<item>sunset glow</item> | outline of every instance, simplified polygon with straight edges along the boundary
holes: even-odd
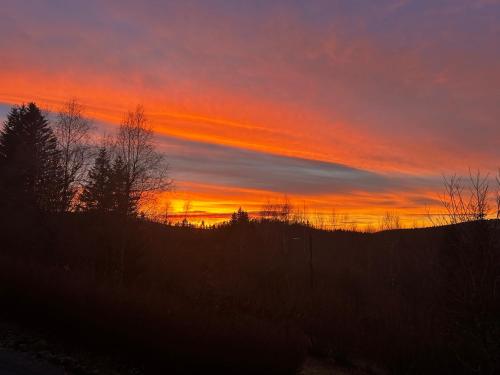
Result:
[[[439,212],[443,174],[466,174],[469,167],[494,173],[500,165],[500,50],[499,1],[481,0],[412,1],[408,0],[358,1],[263,1],[249,2],[205,1],[162,2],[104,1],[71,2],[6,0],[0,12],[0,118],[4,118],[10,105],[31,101],[53,111],[69,98],[76,97],[85,105],[100,134],[114,130],[127,110],[141,103],[158,137],[157,145],[167,156],[175,189],[158,197],[155,210],[161,215],[170,201],[169,212],[175,220],[185,215],[193,222],[210,224],[224,220],[240,206],[256,215],[266,201],[281,201],[286,195],[296,207],[306,206],[310,220],[330,220],[333,211],[362,227],[376,226],[385,212],[397,212],[406,226],[425,225],[427,212]]]

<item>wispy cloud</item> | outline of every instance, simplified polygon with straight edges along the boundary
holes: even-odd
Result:
[[[117,124],[124,110],[140,102],[145,105],[158,133],[173,150],[187,149],[171,157],[181,179],[206,183],[215,179],[231,186],[308,195],[362,191],[372,194],[406,190],[411,184],[420,184],[412,175],[435,176],[470,166],[496,169],[500,155],[499,99],[500,75],[499,35],[500,4],[493,0],[459,0],[307,1],[283,0],[244,2],[218,0],[170,2],[102,1],[72,2],[4,0],[0,14],[0,102],[11,103],[33,99],[53,107],[69,96],[80,96],[97,120]],[[434,183],[431,176],[423,185]]]

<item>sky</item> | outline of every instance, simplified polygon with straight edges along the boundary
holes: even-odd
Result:
[[[385,212],[396,212],[408,226],[426,219],[426,213],[438,209],[443,175],[464,174],[470,168],[494,173],[500,165],[500,0],[259,0],[141,1],[3,0],[0,10],[0,117],[4,117],[11,105],[31,101],[54,111],[67,99],[76,97],[86,106],[89,116],[112,133],[128,110],[142,104],[157,135],[157,147],[166,153],[176,189],[161,196],[161,204],[168,200],[174,212],[181,212],[187,200],[193,215],[219,221],[240,206],[255,213],[266,202],[287,198],[318,216],[340,211],[362,225],[375,224]]]

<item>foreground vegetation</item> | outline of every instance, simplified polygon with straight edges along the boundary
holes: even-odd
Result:
[[[471,178],[473,194],[466,200],[456,178],[447,182],[447,225],[424,229],[392,230],[375,233],[318,230],[302,222],[291,223],[285,214],[266,213],[266,218],[252,221],[242,209],[233,215],[231,222],[209,229],[155,223],[139,214],[140,201],[150,192],[169,184],[160,156],[154,151],[140,109],[127,115],[114,141],[100,146],[87,168],[81,142],[70,143],[67,150],[36,106],[14,107],[0,135],[0,296],[3,310],[14,319],[47,328],[69,342],[77,341],[93,350],[114,353],[141,364],[147,372],[158,373],[158,367],[178,373],[196,373],[207,369],[230,373],[295,373],[307,354],[396,374],[451,373],[494,374],[500,372],[500,301],[498,287],[500,276],[499,220],[487,220],[488,189],[481,177]],[[74,108],[68,107],[72,121],[61,122],[61,126],[80,118]]]
[[[464,224],[457,227],[394,231],[369,234],[346,232],[328,232],[277,222],[253,222],[233,224],[210,230],[166,226],[139,220],[123,222],[110,217],[97,217],[87,214],[64,214],[36,218],[4,221],[3,247],[0,265],[2,305],[18,318],[49,326],[69,339],[87,342],[90,347],[127,353],[149,364],[183,367],[187,364],[250,372],[265,369],[287,373],[298,367],[307,353],[348,361],[361,359],[396,373],[438,373],[447,368],[462,374],[479,367],[484,374],[498,371],[498,297],[495,290],[497,269],[493,269],[491,248],[485,248],[483,229],[498,239],[498,231],[491,222]],[[471,233],[473,246],[465,248],[458,242],[462,233]],[[469,254],[468,265],[461,264],[463,254]],[[125,253],[123,266],[118,254]]]

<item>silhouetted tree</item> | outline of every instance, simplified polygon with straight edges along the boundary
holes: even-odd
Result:
[[[151,127],[148,122],[142,107],[138,106],[135,111],[128,112],[124,120],[120,126],[115,145],[117,155],[123,163],[124,175],[125,180],[124,191],[127,198],[127,203],[126,215],[135,215],[138,203],[150,193],[167,188],[171,184],[171,180],[167,177],[167,165],[164,159],[164,155],[155,150],[153,142],[153,132]]]
[[[0,135],[0,182],[3,200],[13,207],[28,206],[44,211],[57,211],[61,194],[63,172],[60,163],[60,153],[57,147],[57,140],[45,117],[40,110],[33,102],[27,105],[15,106],[11,109]]]
[[[127,171],[126,166],[121,156],[117,156],[113,163],[110,173],[110,179],[112,194],[112,211],[122,216],[130,215],[135,216],[137,213],[137,205],[138,201],[136,196],[129,193],[128,186]]]
[[[490,213],[490,194],[488,181],[489,175],[482,175],[478,170],[474,175],[469,169],[469,179],[464,181],[459,177],[454,175],[449,178],[444,177],[444,182],[445,192],[441,198],[441,202],[446,212],[441,224],[454,224],[488,219],[487,218]]]
[[[86,211],[95,211],[103,213],[112,211],[115,207],[114,200],[114,196],[112,177],[112,171],[109,154],[105,147],[101,147],[93,165],[88,174],[88,179],[84,186],[84,189],[80,198],[82,208]]]
[[[281,202],[274,203],[268,200],[263,206],[261,210],[261,215],[262,219],[268,220],[275,221],[289,222],[292,215],[293,207],[288,197],[284,196]]]
[[[83,180],[85,173],[85,168],[89,155],[90,148],[89,143],[91,124],[90,120],[85,117],[83,106],[75,99],[71,99],[63,105],[57,114],[57,119],[54,125],[54,132],[57,138],[58,143],[58,147],[61,153],[61,163],[63,171],[61,202],[61,210],[66,211],[71,210],[75,195]]]
[[[446,295],[443,301],[447,319],[451,345],[460,364],[468,373],[490,374],[497,373],[500,369],[500,325],[498,318],[500,311],[500,298],[497,291],[500,278],[500,249],[498,243],[498,222],[487,220],[491,212],[490,203],[494,199],[489,189],[488,175],[484,176],[479,171],[474,174],[469,171],[469,180],[464,181],[455,176],[445,180],[445,193],[442,200],[446,213],[444,223],[456,225],[448,227],[446,245],[441,254],[441,265],[446,282]]]
[[[387,230],[391,230],[400,229],[403,227],[402,226],[399,215],[395,212],[386,212],[382,218],[379,225],[379,229],[382,231]]]
[[[237,211],[232,214],[230,223],[233,225],[240,224],[248,223],[249,221],[249,216],[247,212],[245,211],[240,207]]]

